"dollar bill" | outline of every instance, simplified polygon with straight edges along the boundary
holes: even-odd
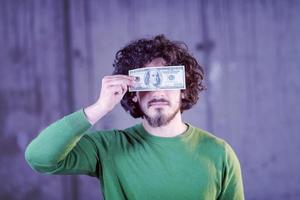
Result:
[[[168,90],[173,90],[184,89],[186,88],[185,77],[185,71],[184,66],[160,66],[156,67],[152,67],[138,68],[133,70],[129,70],[128,75],[136,77],[136,83],[133,87],[129,87],[129,92],[136,91],[145,91]]]

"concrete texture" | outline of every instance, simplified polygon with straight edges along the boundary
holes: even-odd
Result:
[[[295,200],[300,198],[300,175],[298,167],[300,163],[299,153],[300,149],[300,108],[299,104],[300,90],[300,1],[292,0],[281,1],[271,0],[250,1],[244,0],[205,0],[175,1],[161,0],[147,1],[129,0],[125,1],[117,0],[108,1],[100,0],[41,0],[24,1],[20,0],[0,0],[0,7],[0,177],[2,181],[0,189],[0,199],[7,200],[61,200],[101,199],[101,192],[98,180],[83,176],[49,176],[39,174],[31,170],[24,160],[24,151],[27,144],[46,126],[67,114],[93,103],[98,98],[102,76],[112,74],[112,62],[116,51],[134,39],[163,33],[169,38],[186,42],[192,53],[205,68],[207,89],[202,95],[198,103],[194,108],[184,114],[184,120],[209,131],[222,138],[232,145],[241,162],[244,180],[246,199],[252,200],[277,199]],[[138,123],[122,110],[121,105],[116,108],[93,128],[98,129],[124,128]]]

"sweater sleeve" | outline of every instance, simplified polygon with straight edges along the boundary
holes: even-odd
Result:
[[[216,199],[221,200],[244,200],[244,194],[242,176],[240,165],[239,161],[235,153],[229,144],[225,143],[225,156],[223,168],[222,190],[218,198]]]
[[[35,170],[42,173],[53,174],[85,174],[93,176],[97,176],[99,164],[99,158],[97,148],[93,139],[87,134],[87,130],[92,126],[88,121],[85,116],[83,109],[66,116],[50,125],[41,132],[27,147],[25,153],[25,158],[29,165]]]

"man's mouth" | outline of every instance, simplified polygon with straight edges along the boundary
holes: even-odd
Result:
[[[152,106],[166,106],[170,104],[169,101],[168,101],[164,99],[152,99],[154,100],[150,100],[148,103],[148,108]]]

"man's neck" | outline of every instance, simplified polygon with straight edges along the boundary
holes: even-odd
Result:
[[[150,126],[146,119],[145,120],[144,118],[142,123],[146,131],[152,135],[158,136],[161,137],[174,137],[183,133],[187,130],[187,125],[182,122],[181,114],[179,111],[176,115],[167,125],[158,127],[154,127]]]

